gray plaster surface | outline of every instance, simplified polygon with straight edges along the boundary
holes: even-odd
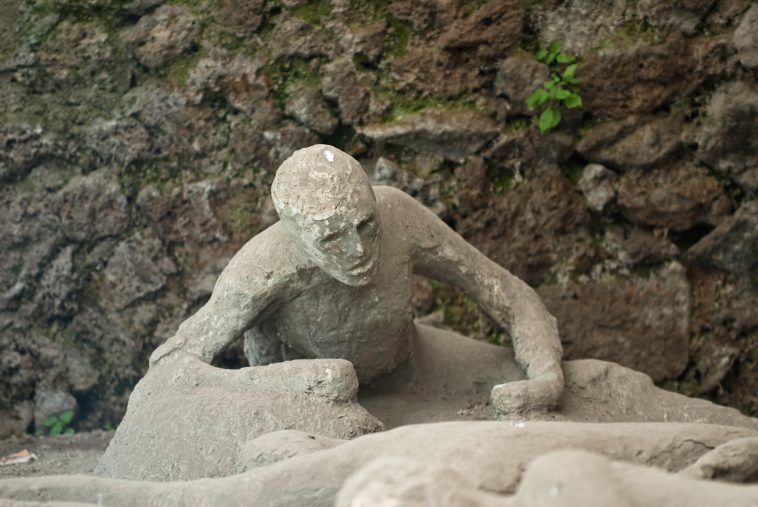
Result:
[[[382,429],[382,424],[354,401],[358,383],[352,366],[345,360],[299,360],[258,367],[228,370],[213,367],[190,355],[177,356],[151,369],[134,389],[126,415],[95,471],[99,475],[114,477],[150,480],[183,480],[234,474],[242,445],[263,434],[280,429],[297,429],[332,438],[347,439]]]
[[[529,462],[545,453],[566,448],[583,449],[617,460],[655,467],[674,472],[686,468],[710,450],[731,440],[758,436],[755,431],[742,428],[688,423],[603,423],[482,421],[478,422],[450,422],[407,426],[360,437],[328,449],[308,453],[228,477],[174,482],[131,481],[83,476],[66,476],[5,480],[0,480],[0,498],[35,501],[67,501],[115,506],[236,506],[242,504],[261,506],[331,506],[343,482],[359,468],[378,458],[391,457],[413,459],[427,466],[444,464],[478,489],[499,494],[513,494]]]
[[[134,390],[127,413],[96,471],[98,475],[117,478],[165,481],[227,476],[239,471],[241,462],[266,463],[271,457],[257,457],[255,438],[276,430],[298,430],[320,439],[348,439],[370,432],[411,424],[450,421],[494,420],[498,416],[489,402],[489,390],[498,382],[524,379],[510,349],[479,342],[445,330],[418,325],[412,363],[399,369],[396,375],[358,390],[358,380],[349,363],[343,360],[299,360],[229,371],[212,367],[191,356],[185,356],[177,366],[166,362],[152,369]],[[726,425],[758,430],[758,421],[731,409],[656,388],[648,376],[612,363],[592,359],[563,362],[567,387],[556,410],[531,417],[544,420],[595,422],[691,422]],[[287,455],[289,443],[285,442],[280,454]]]
[[[566,449],[547,453],[530,462],[514,495],[500,495],[477,488],[475,483],[443,465],[425,465],[412,459],[384,458],[373,461],[351,476],[341,489],[335,507],[349,507],[391,505],[398,507],[413,507],[421,505],[483,507],[605,507],[609,506],[620,507],[698,506],[727,505],[737,507],[754,507],[758,501],[758,485],[736,486],[723,483],[693,480],[657,469],[609,459],[598,454],[576,449]]]

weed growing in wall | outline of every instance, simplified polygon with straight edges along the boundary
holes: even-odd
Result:
[[[576,76],[577,68],[576,57],[562,51],[557,43],[552,41],[547,48],[540,49],[535,55],[536,60],[547,63],[550,69],[550,79],[546,81],[527,98],[527,106],[531,109],[542,108],[538,122],[539,128],[542,133],[558,126],[561,120],[561,108],[572,109],[581,107],[583,102],[580,95],[579,82]]]

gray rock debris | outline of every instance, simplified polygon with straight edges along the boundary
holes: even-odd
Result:
[[[122,242],[117,246],[104,271],[104,283],[100,292],[102,300],[106,306],[110,306],[116,309],[122,309],[135,301],[159,290],[166,284],[167,276],[176,273],[176,267],[172,260],[166,256],[163,246],[159,239],[138,233]]]
[[[605,232],[604,244],[617,254],[620,261],[626,265],[646,264],[650,265],[657,264],[670,260],[679,254],[677,246],[660,231],[656,233],[634,226],[629,227],[613,226]]]
[[[285,17],[274,29],[271,35],[270,47],[274,58],[291,58],[295,57],[310,58],[316,56],[327,56],[331,54],[336,44],[335,39],[332,34],[323,28],[296,17]]]
[[[29,401],[24,401],[17,404],[10,409],[0,410],[0,439],[4,439],[11,436],[23,434],[28,432],[34,419],[33,414],[33,403]]]
[[[664,118],[632,116],[621,120],[603,123],[588,131],[578,143],[576,149],[587,160],[605,165],[611,169],[624,171],[632,169],[640,169],[660,167],[675,157],[681,146],[680,135],[681,137],[682,119],[673,116]]]
[[[691,93],[711,70],[711,64],[700,68],[695,43],[682,37],[672,36],[659,45],[637,44],[627,48],[623,45],[586,53],[578,71],[581,81],[584,110],[598,117],[624,118],[636,113],[652,113]],[[591,3],[600,5],[609,3],[591,0]],[[644,151],[657,148],[647,145]]]
[[[401,170],[398,164],[387,158],[383,157],[379,157],[375,163],[373,176],[375,181],[385,184],[389,184]]]
[[[370,86],[373,80],[368,75],[359,73],[351,59],[341,58],[322,66],[322,89],[324,96],[337,102],[340,117],[343,123],[350,125],[359,123],[369,109],[371,100],[370,93]]]
[[[66,158],[64,147],[54,134],[47,132],[40,126],[34,126],[26,124],[5,124],[0,129],[0,182],[24,176],[47,158]]]
[[[754,4],[744,15],[739,25],[733,35],[734,44],[737,49],[740,62],[746,67],[754,69],[758,66],[758,5]]]
[[[584,283],[573,282],[565,288],[557,285],[543,286],[539,291],[547,306],[558,318],[560,332],[567,358],[592,357],[616,362],[646,373],[657,381],[678,376],[687,364],[689,339],[688,329],[690,313],[690,288],[684,268],[679,264],[675,261],[647,278],[632,277],[610,281],[603,280]]]
[[[719,226],[693,246],[689,253],[694,259],[716,266],[739,277],[754,287],[758,288],[758,234],[758,200],[752,200],[743,204],[734,215],[723,221]]]
[[[128,227],[129,219],[127,200],[118,182],[113,179],[107,170],[103,169],[84,176],[75,177],[70,183],[53,197],[52,209],[64,233],[68,238],[78,241],[91,241],[117,235],[122,232]]]
[[[677,1],[667,0],[638,0],[637,5],[637,12],[640,17],[644,17],[650,25],[660,29],[676,29],[687,35],[693,35],[701,21],[716,0],[681,0]]]
[[[601,213],[607,210],[614,200],[616,196],[617,183],[618,179],[617,175],[602,165],[598,164],[589,164],[585,168],[577,185],[584,195],[590,208],[597,212]]]
[[[547,66],[533,58],[517,54],[507,58],[499,64],[494,84],[495,92],[510,98],[510,105],[512,114],[524,114],[535,115],[539,111],[527,109],[526,100],[533,91],[549,79],[549,71]]]
[[[166,0],[131,0],[123,6],[128,12],[141,15],[147,12],[151,9],[164,3]]]
[[[468,110],[446,111],[427,110],[413,115],[404,117],[390,124],[372,125],[361,128],[361,133],[375,142],[411,147],[419,151],[436,154],[459,162],[476,153],[489,141],[497,135],[498,127],[486,114]]]
[[[232,33],[239,37],[246,37],[252,35],[260,26],[262,22],[265,5],[265,0],[224,0],[214,13],[214,19],[223,29]]]
[[[151,158],[151,149],[150,135],[147,130],[140,122],[132,117],[109,120],[101,119],[95,121],[87,130],[93,151],[101,162],[115,162],[122,166],[126,166],[141,159],[145,160]]]
[[[758,188],[758,136],[744,134],[755,129],[755,119],[758,115],[758,87],[742,80],[723,84],[715,91],[707,108],[706,117],[702,126],[695,136],[699,146],[696,156],[709,166],[726,175],[734,178],[743,186],[754,191]]]
[[[579,54],[595,46],[601,41],[609,36],[629,18],[631,14],[626,7],[626,3],[609,0],[573,0],[561,3],[559,7],[547,9],[539,18],[540,46],[545,47],[552,41],[556,41],[563,50],[575,54]]]
[[[335,131],[338,121],[332,113],[318,89],[304,88],[296,93],[287,103],[285,111],[299,121],[310,128],[315,132],[322,135],[328,135]]]
[[[170,60],[180,55],[189,48],[200,29],[200,23],[186,6],[168,5],[163,5],[154,12],[142,17],[137,24],[125,33],[125,41],[127,46],[137,57],[142,64],[152,68],[161,66]]]
[[[731,204],[725,193],[721,183],[704,169],[689,163],[684,163],[677,166],[648,171],[635,170],[621,176],[618,187],[618,208],[623,215],[634,223],[671,230],[686,230],[698,225],[710,224],[714,225],[730,212]]]
[[[73,261],[73,254],[76,249],[72,244],[61,250],[48,266],[41,279],[35,297],[38,311],[44,316],[65,316],[77,310],[78,306],[71,296],[80,287]]]
[[[164,188],[162,192],[152,185],[145,186],[137,196],[137,206],[151,221],[163,240],[184,244],[199,244],[229,241],[229,236],[218,214],[218,209],[228,195],[228,184],[222,179],[210,179]]]

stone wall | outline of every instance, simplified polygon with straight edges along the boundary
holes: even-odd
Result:
[[[396,185],[417,197],[485,253],[537,288],[559,320],[568,356],[610,359],[646,372],[665,385],[758,413],[758,200],[758,83],[758,4],[747,0],[633,0],[625,2],[578,0],[316,0],[0,0],[0,427],[0,435],[34,429],[47,414],[76,405],[78,428],[87,429],[119,421],[131,389],[144,371],[149,353],[207,298],[226,261],[249,238],[276,220],[267,193],[275,168],[295,149],[318,142],[333,144],[356,156],[379,183]],[[584,107],[567,113],[558,129],[541,135],[523,101],[548,73],[531,55],[552,40],[578,57]],[[507,340],[466,298],[419,279],[416,301],[420,314],[443,310],[429,317],[483,339]],[[229,350],[222,362],[237,365],[239,350]]]

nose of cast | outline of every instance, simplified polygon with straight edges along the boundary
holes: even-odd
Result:
[[[362,264],[365,260],[365,255],[364,239],[358,231],[357,225],[349,228],[348,232],[347,253],[348,257],[357,264]]]

